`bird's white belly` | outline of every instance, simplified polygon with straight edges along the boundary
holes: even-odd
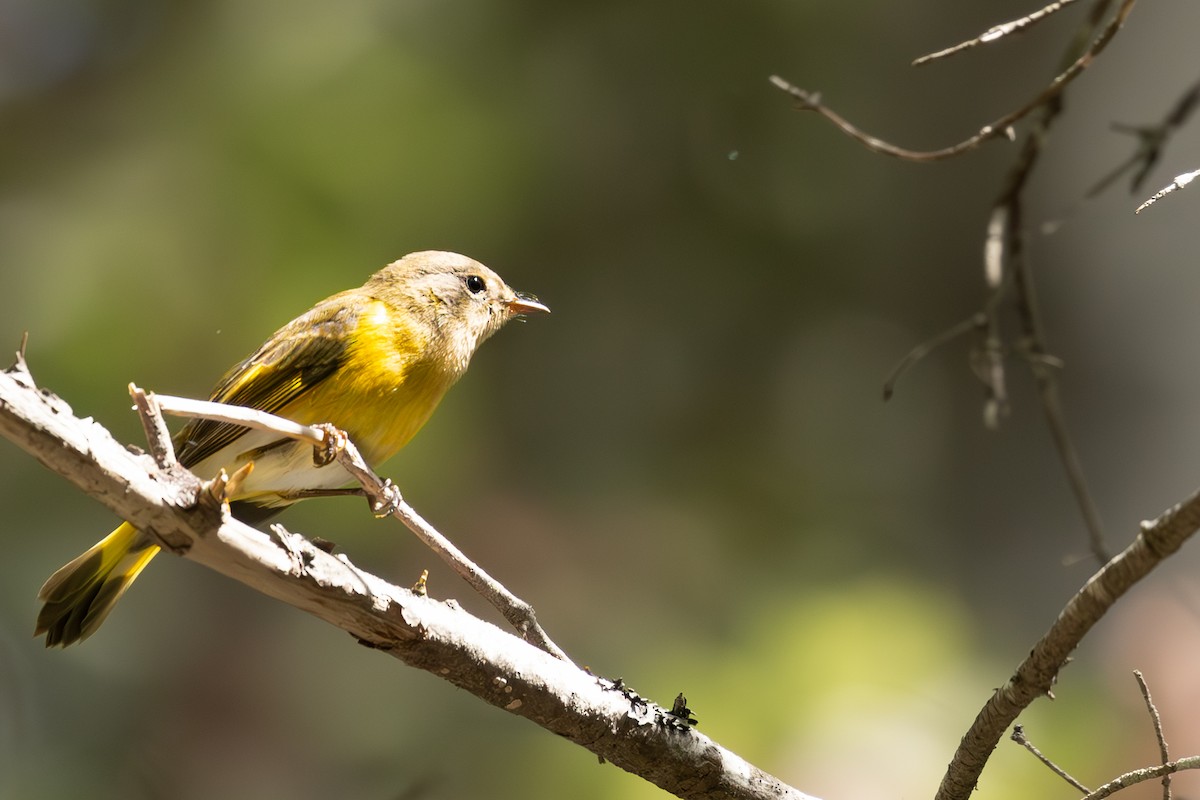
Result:
[[[249,431],[232,443],[190,469],[203,480],[212,480],[222,468],[230,475],[250,461],[254,463],[252,471],[244,479],[231,500],[253,499],[267,506],[284,505],[294,501],[295,492],[316,489],[320,490],[340,488],[352,482],[352,478],[336,461],[319,467],[314,462],[314,446],[291,440],[278,445],[279,435],[256,431]],[[269,449],[257,452],[261,448]]]

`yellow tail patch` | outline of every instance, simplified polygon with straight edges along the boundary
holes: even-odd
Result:
[[[38,615],[35,636],[46,634],[46,647],[65,646],[87,638],[99,627],[123,593],[160,549],[130,524],[126,522],[91,548],[55,572],[40,589],[38,597],[45,604]]]

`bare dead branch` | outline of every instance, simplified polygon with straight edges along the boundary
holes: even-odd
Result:
[[[380,478],[365,461],[352,441],[333,426],[307,426],[255,409],[165,395],[152,395],[158,408],[169,414],[230,423],[272,433],[322,447],[332,447],[332,454],[361,486],[376,516],[393,516],[402,522],[474,589],[487,600],[529,641],[558,658],[570,662],[565,652],[554,643],[537,621],[533,607],[513,594],[476,564],[425,520],[401,496],[397,488],[388,480]]]
[[[771,83],[797,100],[796,109],[804,111],[814,111],[831,122],[846,134],[874,152],[908,161],[926,163],[955,157],[978,147],[985,142],[1000,137],[1013,138],[1012,126],[1030,114],[1058,97],[1065,88],[1086,69],[1104,49],[1122,26],[1137,0],[1124,0],[1110,21],[1082,54],[1035,96],[1023,105],[980,129],[978,133],[958,143],[942,149],[924,151],[912,150],[895,145],[866,133],[826,106],[821,100],[819,93],[811,92],[796,86],[776,74],[769,77]]]
[[[151,454],[160,467],[168,467],[176,462],[173,443],[168,429],[155,399],[131,382],[128,388],[143,427]]]
[[[1152,699],[1150,691],[1142,673],[1138,670],[1134,670],[1134,675],[1137,682],[1153,726],[1157,743],[1160,749],[1161,763],[1164,765],[1170,762],[1169,749],[1165,738],[1160,714]],[[1171,772],[1162,776],[1163,794],[1163,800],[1171,800]]]
[[[594,754],[681,797],[702,800],[810,800],[808,796],[755,767],[698,732],[686,721],[617,683],[590,674],[466,613],[456,604],[438,602],[390,584],[353,566],[344,556],[332,556],[300,535],[262,533],[232,518],[198,478],[177,464],[165,469],[147,455],[130,451],[94,421],[77,419],[65,402],[36,386],[22,359],[0,375],[0,434],[159,541],[167,549],[346,630],[361,643],[450,682],[490,704],[531,721],[590,750]]]
[[[993,292],[988,305],[992,315],[991,326],[999,336],[998,307],[1011,279],[1012,303],[1016,310],[1020,329],[1018,351],[1024,354],[1037,385],[1039,402],[1073,495],[1083,518],[1091,551],[1099,563],[1104,563],[1110,556],[1098,510],[1089,490],[1078,453],[1069,434],[1057,386],[1060,361],[1048,351],[1038,308],[1032,270],[1026,255],[1023,215],[1023,192],[1042,154],[1042,147],[1062,109],[1061,95],[1041,106],[1039,115],[1023,140],[1021,148],[994,206],[987,233],[984,263],[985,280]],[[1093,6],[1087,23],[1067,49],[1063,61],[1070,61],[1081,42],[1093,41],[1092,47],[1074,61],[1077,65],[1107,34],[1114,34],[1120,21],[1132,8],[1132,2],[1125,2],[1097,37],[1096,31],[1113,0],[1098,0]]]
[[[1076,0],[1057,0],[1037,11],[1017,19],[994,26],[975,38],[918,58],[912,62],[911,66],[921,66],[977,46],[994,42],[1008,35],[1021,33],[1069,5],[1073,4]]]
[[[1098,788],[1093,792],[1085,796],[1080,800],[1100,800],[1139,783],[1170,775],[1180,771],[1200,769],[1200,756],[1191,756],[1158,766],[1131,771],[1122,775]]]
[[[1062,610],[1058,617],[1005,684],[996,690],[983,707],[962,740],[938,789],[935,800],[968,800],[989,757],[1004,733],[1022,711],[1036,699],[1048,694],[1058,674],[1082,639],[1126,591],[1182,546],[1200,527],[1200,491],[1152,521],[1143,523],[1133,543],[1094,574]]]
[[[886,402],[894,393],[895,386],[901,376],[936,349],[956,339],[973,331],[978,331],[987,323],[984,315],[980,313],[960,322],[914,347],[896,366],[885,382],[883,390],[883,397]]]
[[[1200,757],[1195,756],[1172,762],[1163,734],[1160,715],[1152,700],[1148,687],[1140,671],[1135,670],[1134,675],[1153,723],[1162,761],[1159,766],[1130,771],[1108,782],[1094,791],[1088,789],[1043,754],[1028,740],[1021,725],[1015,725],[1011,736],[1012,740],[1022,745],[1050,769],[1084,794],[1083,800],[1099,800],[1136,784],[1161,777],[1164,800],[1171,800],[1171,776],[1176,772],[1189,769],[1200,769]]]
[[[1089,789],[1047,757],[1027,738],[1022,725],[1015,725],[1010,737],[1013,741],[1023,746],[1044,765],[1075,788],[1084,794],[1091,793]]]
[[[1099,564],[1106,562],[1111,556],[1097,507],[1089,489],[1078,452],[1069,434],[1058,389],[1057,373],[1062,364],[1045,353],[1029,352],[1028,356],[1038,389],[1039,400],[1055,447],[1077,505],[1083,518],[1091,552]]]

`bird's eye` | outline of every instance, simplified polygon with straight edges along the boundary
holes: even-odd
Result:
[[[474,294],[477,294],[485,290],[485,282],[479,275],[471,275],[466,278],[466,285],[469,291]]]

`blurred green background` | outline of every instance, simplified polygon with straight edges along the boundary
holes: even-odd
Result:
[[[813,90],[865,129],[914,148],[948,145],[1023,101],[1048,80],[1082,9],[1006,44],[915,71],[907,62],[1033,9],[1020,3],[577,2],[8,0],[0,4],[0,341],[15,349],[24,330],[34,377],[127,442],[143,441],[124,386],[197,396],[282,322],[408,251],[435,248],[466,252],[551,305],[554,315],[510,327],[486,346],[425,431],[385,469],[422,513],[525,600],[572,657],[664,704],[684,690],[706,734],[800,788],[823,797],[929,797],[972,717],[1095,566],[1027,379],[1013,362],[1013,412],[998,432],[984,431],[965,341],[946,347],[908,373],[891,403],[880,401],[882,381],[911,346],[968,316],[982,303],[981,250],[987,211],[1015,151],[1001,142],[957,161],[919,167],[868,154],[768,85],[772,72]],[[653,798],[663,793],[567,743],[348,639],[347,635],[182,560],[158,558],[98,635],[79,648],[48,652],[31,635],[41,580],[116,525],[111,514],[6,443],[0,444],[5,559],[0,560],[0,798]],[[1200,159],[1193,126],[1136,197],[1122,186],[1086,204],[1078,198],[1133,147],[1108,124],[1157,120],[1194,79],[1197,4],[1141,3],[1109,50],[1074,87],[1030,191],[1029,223],[1064,222],[1031,242],[1051,349],[1066,360],[1062,389],[1067,416],[1114,545],[1192,490],[1200,477],[1196,190],[1134,218],[1133,207]],[[1196,554],[1185,550],[1098,628],[1056,690],[1023,720],[1036,744],[1092,785],[1157,758],[1130,669],[1146,672],[1177,755],[1200,751]],[[328,500],[294,508],[280,520],[292,530],[335,539],[358,564],[408,586],[428,566],[433,593],[495,618],[396,524],[372,520],[359,500]],[[979,796],[1059,796],[1067,788],[1007,741],[981,783]]]

